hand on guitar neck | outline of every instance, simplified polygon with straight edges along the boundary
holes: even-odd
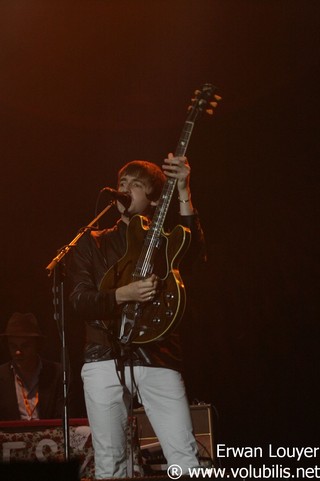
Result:
[[[120,304],[128,302],[137,302],[141,303],[150,302],[154,297],[156,293],[158,284],[158,280],[157,275],[153,274],[149,277],[141,280],[135,281],[123,286],[116,289],[115,294],[117,303]]]
[[[190,175],[191,169],[187,159],[185,156],[178,157],[180,156],[175,157],[172,153],[169,153],[168,158],[164,159],[164,163],[162,166],[163,170],[167,176],[177,180],[176,186],[178,191],[178,197],[180,205],[180,215],[193,215],[193,208],[191,200],[190,181]]]

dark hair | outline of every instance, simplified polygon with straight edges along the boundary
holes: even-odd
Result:
[[[166,177],[162,170],[155,164],[147,161],[139,160],[136,160],[129,162],[122,167],[118,173],[118,184],[121,178],[126,175],[134,176],[141,179],[147,180],[150,185],[152,189],[151,193],[147,195],[148,199],[155,201],[159,199]]]

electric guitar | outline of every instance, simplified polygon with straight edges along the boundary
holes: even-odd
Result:
[[[100,283],[100,290],[114,289],[148,277],[154,272],[159,279],[157,291],[153,299],[149,302],[144,303],[132,302],[119,306],[120,327],[117,339],[124,345],[131,343],[142,344],[162,339],[176,327],[180,321],[185,310],[186,300],[185,286],[178,270],[179,264],[190,243],[191,237],[190,230],[178,224],[170,233],[164,233],[163,226],[177,181],[176,179],[167,178],[151,222],[145,216],[135,215],[129,222],[127,233],[127,250],[124,256],[113,266],[107,272]],[[200,113],[206,111],[211,115],[220,97],[214,94],[216,88],[210,84],[205,84],[201,90],[196,90],[194,99],[188,109],[188,114],[174,156],[184,156],[190,139],[195,122]]]

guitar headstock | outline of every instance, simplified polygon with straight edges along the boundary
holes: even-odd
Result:
[[[222,97],[217,94],[217,88],[211,84],[207,83],[203,85],[201,90],[194,91],[195,97],[191,99],[192,103],[188,108],[188,115],[187,120],[194,122],[200,113],[201,114],[205,112],[210,115],[213,115],[214,111]]]

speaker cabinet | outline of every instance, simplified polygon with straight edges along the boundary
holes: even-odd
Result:
[[[213,429],[212,408],[210,404],[201,404],[197,405],[191,405],[190,408],[194,432],[198,446],[200,458],[200,462],[204,464],[207,462],[213,462],[214,458]],[[149,451],[151,458],[153,453],[155,453],[155,457],[161,458],[160,454],[161,450],[159,442],[147,417],[143,408],[134,409],[134,415],[137,419],[138,435],[142,452],[145,450]]]

